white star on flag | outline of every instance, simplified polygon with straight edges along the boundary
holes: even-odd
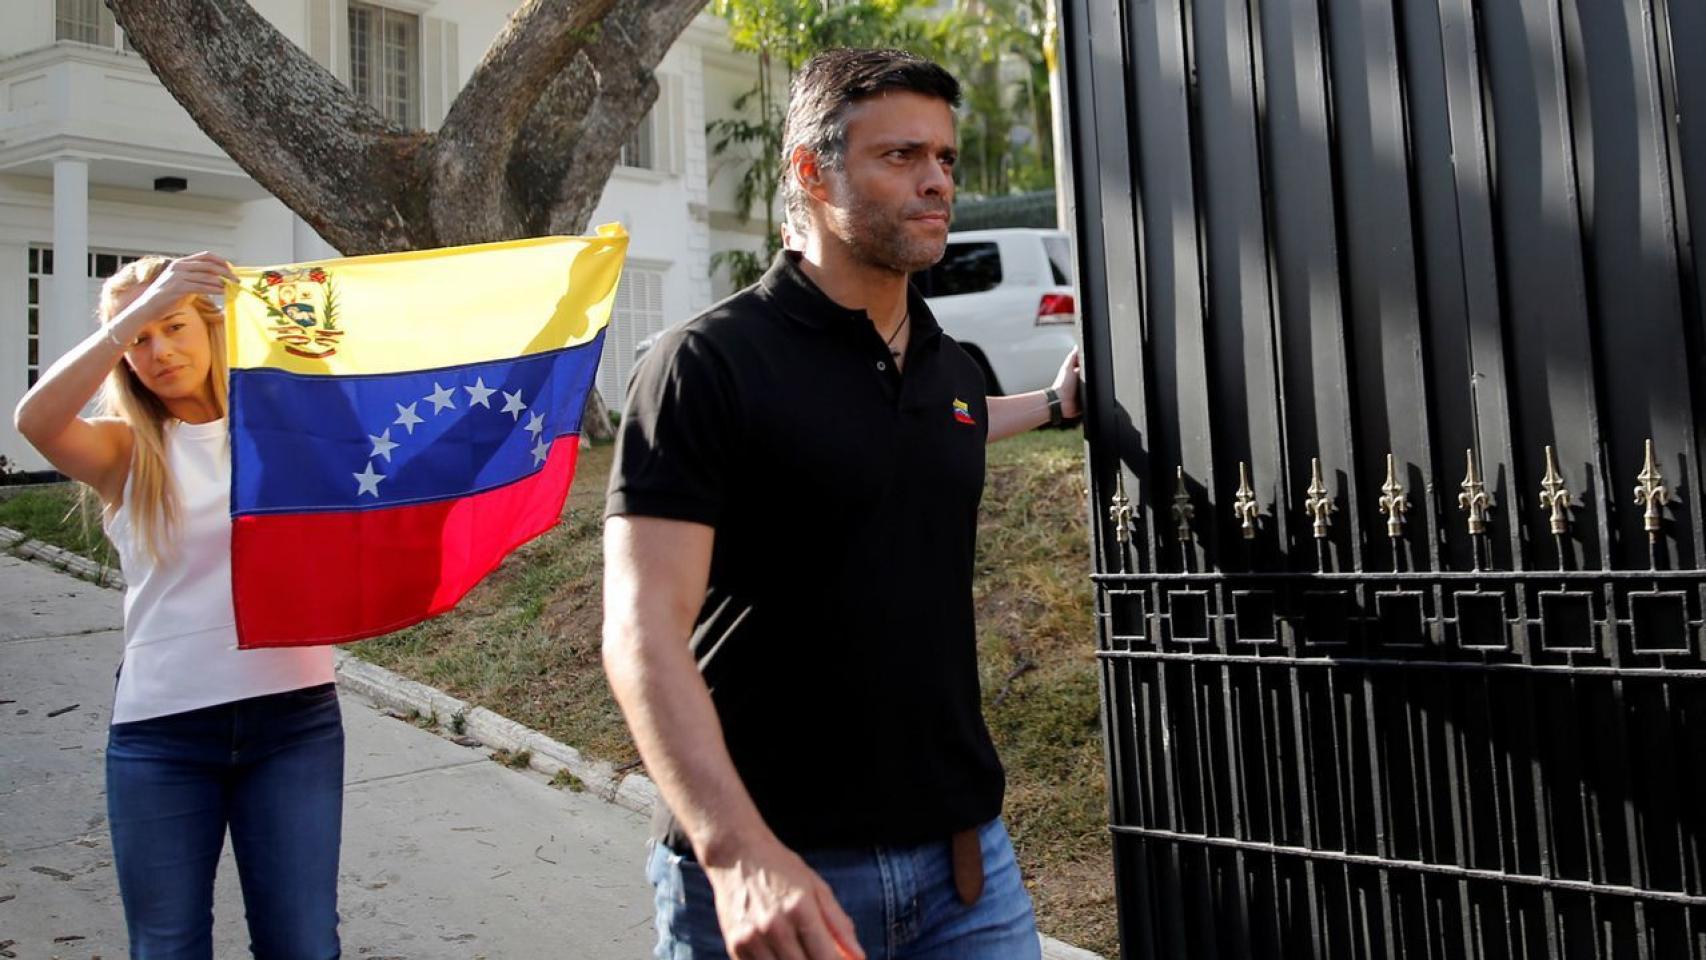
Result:
[[[365,493],[370,493],[378,499],[377,485],[379,481],[385,479],[384,475],[378,474],[374,469],[370,460],[363,473],[351,474],[358,482],[358,497]]]
[[[470,406],[478,405],[490,409],[489,397],[495,390],[485,387],[483,383],[483,378],[477,378],[475,385],[463,387],[470,394]]]
[[[521,400],[520,391],[513,393],[503,391],[506,403],[500,412],[510,413],[513,420],[518,421],[520,413],[526,409],[526,405]]]
[[[424,422],[415,412],[416,403],[412,402],[406,406],[402,404],[397,404],[398,416],[394,423],[405,427],[411,436],[414,425]]]
[[[541,437],[531,451],[534,458],[534,466],[537,466],[544,462],[548,455],[550,447]]]
[[[377,436],[369,435],[368,439],[373,442],[373,452],[369,456],[376,457],[383,456],[389,464],[391,460],[391,451],[400,445],[389,439],[389,429],[387,429]]]
[[[529,421],[525,427],[527,431],[535,435],[536,439],[541,434],[544,427],[544,417],[540,414],[536,412],[529,415]]]
[[[435,380],[434,385],[434,392],[422,399],[433,404],[433,411],[435,415],[445,408],[455,409],[453,401],[453,391],[449,388],[441,387]]]

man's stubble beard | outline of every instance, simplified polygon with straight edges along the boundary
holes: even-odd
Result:
[[[909,236],[908,224],[910,217],[939,209],[951,215],[951,207],[945,200],[911,202],[898,211],[889,210],[872,201],[854,194],[844,175],[841,185],[852,201],[844,208],[831,210],[832,227],[855,258],[874,267],[905,275],[928,268],[940,260],[945,250],[946,237],[925,239]]]

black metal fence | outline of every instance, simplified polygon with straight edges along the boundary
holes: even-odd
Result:
[[[1706,2],[1682,0],[1062,0],[1084,328],[1100,645],[1123,952],[1125,957],[1706,958],[1706,552],[1699,471],[1706,410],[1706,247],[1691,238],[1706,222]]]

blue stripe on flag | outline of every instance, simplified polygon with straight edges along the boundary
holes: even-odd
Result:
[[[584,399],[596,373],[603,333],[582,345],[508,360],[402,373],[353,376],[307,376],[266,368],[232,370],[230,388],[233,479],[232,515],[360,509],[386,507],[460,497],[511,483],[537,471],[552,440],[579,431]]]

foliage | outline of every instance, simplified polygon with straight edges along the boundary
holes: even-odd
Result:
[[[713,255],[711,269],[727,269],[733,287],[742,287],[756,281],[781,245],[775,214],[780,182],[781,139],[786,107],[786,93],[795,72],[815,53],[834,47],[894,46],[928,52],[926,23],[914,13],[926,0],[714,0],[710,10],[728,22],[731,42],[736,50],[754,54],[759,72],[753,86],[736,98],[733,105],[736,115],[711,122],[706,128],[713,157],[727,157],[743,164],[735,196],[744,223],[756,205],[764,211],[765,222],[763,254],[738,249]]]
[[[953,9],[936,23],[932,32],[940,61],[953,70],[962,83],[965,104],[960,125],[961,155],[958,180],[961,192],[988,197],[1054,187],[1048,51],[1054,40],[1049,0],[956,0]]]
[[[714,0],[710,9],[728,22],[732,46],[757,57],[759,78],[733,104],[737,115],[710,122],[707,128],[712,154],[742,163],[736,198],[744,222],[756,206],[765,212],[764,252],[728,251],[713,256],[712,270],[725,269],[736,288],[757,280],[781,244],[775,219],[787,88],[798,68],[819,51],[834,47],[889,46],[912,51],[942,63],[961,80],[964,96],[959,125],[961,152],[958,177],[960,191],[979,197],[1053,188],[1052,120],[1046,47],[1053,42],[1048,0],[957,0],[945,14],[933,14],[931,0]]]

